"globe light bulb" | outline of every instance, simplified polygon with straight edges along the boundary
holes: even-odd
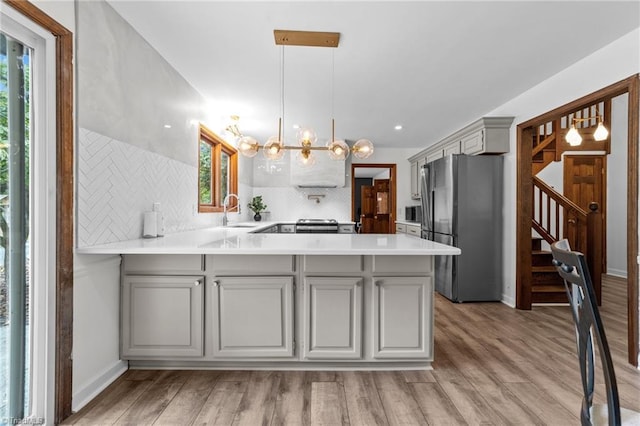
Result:
[[[240,153],[244,156],[249,157],[254,157],[257,153],[259,149],[259,145],[256,139],[250,136],[243,136],[238,143],[238,149]]]
[[[305,167],[310,167],[314,165],[316,160],[315,159],[315,158],[310,151],[299,151],[296,157],[296,160],[300,166]]]
[[[575,126],[575,124],[572,124],[570,129],[567,133],[565,137],[565,139],[569,145],[573,146],[577,146],[581,144],[582,140],[582,138],[577,130]]]
[[[600,121],[593,136],[596,141],[602,141],[606,140],[609,134],[609,132],[601,121]]]
[[[285,152],[283,148],[283,144],[282,143],[277,136],[273,136],[268,139],[263,148],[263,153],[266,158],[270,160],[278,160],[283,158]]]
[[[353,148],[353,152],[354,156],[360,159],[365,159],[371,156],[374,150],[372,142],[366,139],[360,139],[354,144]]]
[[[296,137],[298,142],[302,146],[313,144],[317,141],[317,135],[315,131],[311,128],[307,127],[303,127],[298,130]]]
[[[348,146],[345,141],[341,140],[335,140],[330,142],[328,146],[328,153],[330,158],[334,160],[345,160],[348,156],[350,151]]]

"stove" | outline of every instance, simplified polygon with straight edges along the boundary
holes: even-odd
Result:
[[[338,233],[338,224],[337,220],[333,219],[299,219],[296,223],[296,233]]]

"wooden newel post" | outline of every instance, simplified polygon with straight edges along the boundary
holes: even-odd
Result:
[[[591,276],[598,305],[601,305],[601,276],[603,272],[603,244],[602,215],[599,210],[599,206],[597,202],[591,202],[589,205],[589,212],[587,218],[587,253],[585,253]]]

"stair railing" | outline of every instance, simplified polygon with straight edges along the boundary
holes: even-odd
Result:
[[[533,206],[532,227],[547,243],[551,244],[563,238],[568,239],[573,250],[580,251],[586,255],[588,250],[588,220],[589,214],[583,209],[570,200],[559,193],[539,178],[534,175],[533,180]]]

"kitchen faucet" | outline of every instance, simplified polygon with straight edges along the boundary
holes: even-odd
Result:
[[[223,214],[222,225],[226,227],[228,223],[227,212],[227,204],[229,200],[230,197],[235,197],[237,201],[237,205],[235,208],[237,209],[237,213],[241,213],[239,197],[235,194],[234,193],[230,193],[224,198],[223,203]]]

